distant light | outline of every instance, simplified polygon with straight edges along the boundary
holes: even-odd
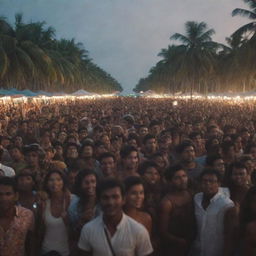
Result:
[[[175,100],[173,103],[173,106],[177,106],[178,104],[177,100],[176,102]]]

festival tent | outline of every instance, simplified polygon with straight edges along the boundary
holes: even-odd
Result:
[[[73,96],[92,96],[96,94],[92,93],[91,93],[82,89],[79,90],[71,94]]]
[[[52,96],[52,93],[46,92],[41,90],[37,92],[37,95],[40,96],[48,96],[48,97]]]

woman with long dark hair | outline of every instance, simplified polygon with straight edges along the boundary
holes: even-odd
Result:
[[[51,255],[51,253],[62,256],[68,256],[70,251],[68,243],[67,214],[67,210],[69,206],[71,198],[71,195],[67,188],[66,177],[64,173],[58,170],[53,170],[48,172],[45,178],[44,183],[44,189],[48,195],[48,199],[46,200],[43,208],[42,219],[43,232],[42,233],[42,255]]]

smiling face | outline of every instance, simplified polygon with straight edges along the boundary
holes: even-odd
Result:
[[[84,195],[89,196],[95,196],[96,194],[96,185],[97,183],[96,176],[92,174],[90,174],[85,176],[82,182],[81,187],[84,193]]]
[[[133,186],[126,192],[126,206],[129,208],[133,208],[140,209],[142,207],[144,200],[144,188],[142,184],[138,184]]]

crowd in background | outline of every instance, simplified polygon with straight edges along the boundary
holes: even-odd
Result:
[[[256,255],[256,111],[253,102],[235,102],[200,100],[179,100],[173,104],[173,100],[167,99],[116,98],[112,99],[82,100],[75,101],[16,104],[0,106],[0,256],[39,255],[79,255],[79,247],[83,250],[81,232],[87,224],[102,214],[104,210],[101,187],[111,183],[119,186],[123,196],[122,212],[143,226],[149,235],[153,250],[149,255],[160,256],[207,256],[236,255],[251,256]],[[147,256],[142,253],[137,256]]]

